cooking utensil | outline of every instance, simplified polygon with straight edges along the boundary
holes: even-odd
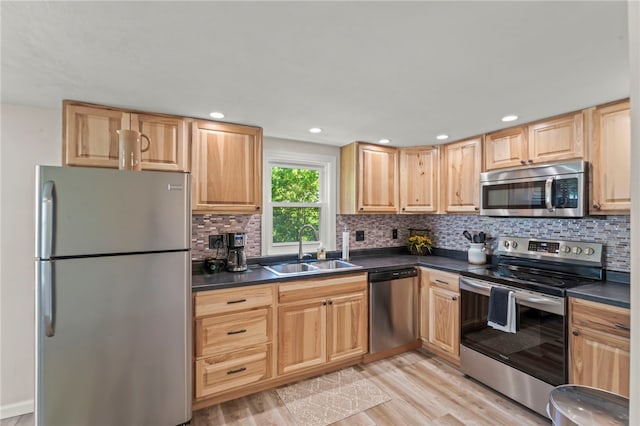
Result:
[[[464,231],[463,232],[463,236],[471,242],[473,242],[473,240],[471,234],[466,230]]]
[[[479,232],[478,236],[479,238],[479,242],[481,243],[485,243],[486,239],[486,234],[483,232]]]
[[[474,234],[473,237],[473,243],[477,243],[481,242],[479,240],[478,234]]]

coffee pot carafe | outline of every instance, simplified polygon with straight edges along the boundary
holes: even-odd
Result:
[[[146,152],[150,146],[150,140],[146,135],[134,130],[121,129],[116,131],[119,137],[119,170],[133,170],[138,171],[142,170],[142,156],[141,152]],[[146,147],[142,148],[142,142],[143,138],[146,142]]]
[[[246,233],[228,233],[227,236],[228,256],[227,261],[227,271],[237,272],[246,271],[247,269],[246,255],[244,251],[244,247],[246,243]]]

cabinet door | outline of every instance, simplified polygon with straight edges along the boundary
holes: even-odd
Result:
[[[123,128],[128,128],[129,122],[129,114],[116,110],[105,108],[77,105],[65,102],[63,106],[64,123],[63,128],[63,165],[94,167],[103,167],[118,168],[118,135],[116,131]]]
[[[398,155],[396,149],[364,144],[358,144],[358,153],[358,212],[362,213],[371,212],[379,212],[395,213],[398,209]]]
[[[429,270],[420,266],[420,304],[419,308],[420,316],[420,337],[423,343],[428,342],[429,340]]]
[[[262,197],[262,129],[258,128],[220,123],[198,121],[193,125],[192,186],[194,211],[232,214],[239,213],[260,213]]]
[[[292,303],[279,306],[278,313],[279,336],[278,341],[278,374],[285,374],[294,372],[325,363],[327,358],[326,339],[326,305],[319,301]]]
[[[365,292],[360,292],[342,296],[333,297],[328,301],[327,310],[327,325],[328,361],[335,361],[366,353],[368,344],[367,331],[367,301]]]
[[[429,292],[429,342],[446,352],[452,354],[455,358],[459,358],[459,294],[454,292],[436,287],[430,287]]]
[[[148,170],[181,171],[189,171],[188,158],[188,128],[185,120],[178,117],[168,117],[156,115],[144,114],[135,114],[131,113],[131,124],[130,128],[139,132],[147,136],[150,140],[149,149],[142,153],[142,168]],[[143,141],[143,146],[147,143]]]
[[[630,137],[631,133],[630,120],[630,110],[629,101],[618,104],[597,108],[593,111],[590,147],[590,159],[593,173],[592,178],[593,185],[591,193],[590,214],[630,214]]]
[[[484,158],[485,170],[491,170],[495,169],[519,166],[526,164],[528,155],[527,146],[526,127],[515,127],[486,135],[485,140],[485,151]]]
[[[570,383],[594,387],[620,394],[629,397],[630,351],[629,339],[622,338],[608,334],[577,327],[571,327],[570,340]]]
[[[445,152],[444,171],[445,180],[443,185],[445,205],[445,211],[450,213],[457,212],[462,213],[479,211],[479,202],[480,186],[479,181],[481,169],[481,150],[482,138],[473,139],[449,144],[444,147]]]
[[[424,213],[437,212],[438,208],[439,186],[439,147],[426,147],[424,148],[413,148],[400,150],[400,202],[401,212],[412,213]]]
[[[546,121],[533,124],[529,126],[528,145],[530,163],[543,163],[562,160],[584,158],[583,124],[584,122],[582,113],[576,113]]]

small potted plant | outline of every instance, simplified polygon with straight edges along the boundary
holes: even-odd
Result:
[[[425,255],[432,252],[432,240],[428,236],[424,235],[411,235],[408,239],[407,246],[411,254],[418,255]]]

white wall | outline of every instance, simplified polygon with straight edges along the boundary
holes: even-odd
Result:
[[[630,425],[640,425],[640,254],[640,184],[640,167],[631,167],[632,194],[631,233],[631,358],[630,409]],[[631,99],[631,124],[632,128],[631,147],[631,163],[635,165],[640,164],[640,1],[628,1],[630,62],[631,89],[630,93]]]
[[[1,112],[0,167],[0,227],[1,231],[0,272],[0,317],[1,321],[0,344],[0,419],[33,411],[34,385],[34,274],[35,164],[61,165],[61,131],[62,118],[61,111],[3,104]]]

